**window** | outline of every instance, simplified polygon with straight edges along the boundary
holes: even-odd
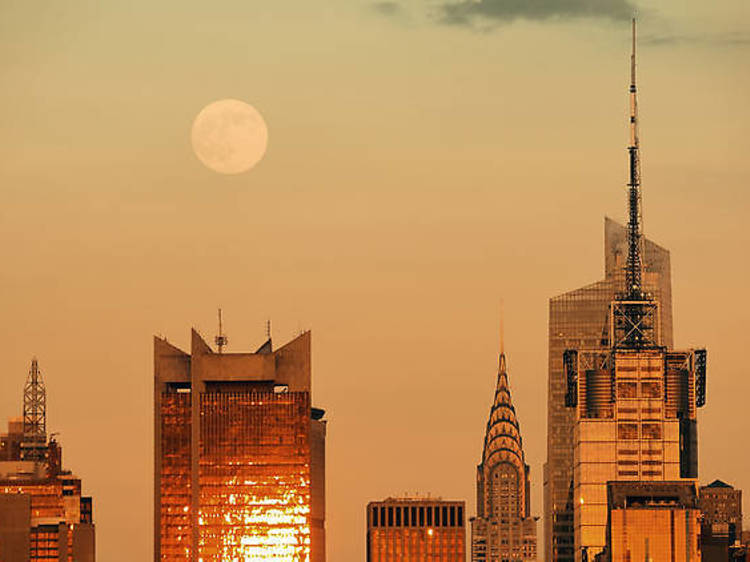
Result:
[[[642,433],[643,439],[661,439],[661,425],[657,423],[644,423],[642,426]]]
[[[617,387],[617,393],[619,398],[637,398],[637,383],[633,382],[618,382]]]
[[[618,433],[618,439],[627,440],[634,440],[638,439],[638,428],[637,424],[633,423],[619,423],[617,427]]]
[[[661,396],[660,382],[641,382],[641,396],[645,398],[660,398]]]

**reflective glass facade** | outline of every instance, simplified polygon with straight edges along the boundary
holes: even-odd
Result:
[[[567,383],[563,366],[563,354],[566,349],[607,350],[608,344],[609,308],[617,290],[624,284],[624,259],[627,251],[625,228],[612,220],[605,218],[605,278],[598,282],[553,298],[549,300],[547,459],[544,468],[544,499],[545,559],[550,562],[557,561],[561,562],[572,561],[574,556],[573,521],[573,428],[575,420],[575,410],[565,406]],[[660,331],[663,345],[672,346],[672,310],[670,260],[669,252],[646,239],[645,244],[645,287],[660,303]]]
[[[191,436],[191,393],[163,393],[161,400],[161,433],[162,455],[160,482],[161,482],[160,494],[161,542],[164,559],[177,562],[189,561],[192,542],[190,510],[191,500],[191,480],[190,476],[191,456],[190,442]]]
[[[310,554],[310,457],[309,437],[310,417],[309,394],[302,392],[276,394],[272,393],[218,393],[201,395],[201,431],[199,473],[199,534],[200,556],[204,562],[221,562],[227,560],[271,560],[308,561]]]
[[[214,353],[194,331],[190,356],[158,337],[155,341],[156,462],[155,473],[155,561],[194,562],[221,562],[229,560],[268,560],[292,562],[325,562],[324,450],[325,430],[324,411],[310,407],[310,334],[306,333],[274,352],[270,340],[255,353]]]

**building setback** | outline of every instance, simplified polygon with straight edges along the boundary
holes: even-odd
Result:
[[[465,562],[465,503],[458,501],[444,501],[440,499],[389,498],[383,501],[370,502],[367,507],[367,562]]]
[[[10,420],[7,433],[0,435],[0,562],[36,562],[57,560],[68,562],[95,562],[95,531],[92,512],[92,499],[81,495],[81,479],[62,467],[62,451],[57,441],[48,439],[46,431],[46,393],[36,359],[34,358],[24,392],[24,417]]]
[[[700,516],[694,482],[611,482],[608,486],[608,523],[607,534],[608,554],[599,558],[608,562],[657,561],[698,561],[702,560],[697,530]]]
[[[155,485],[154,519],[155,561],[218,562],[226,560],[276,560],[325,562],[325,412],[311,407],[311,339],[308,331],[275,351],[270,338],[254,353],[223,353],[225,337],[217,337],[218,352],[214,352],[194,329],[189,355],[161,338],[154,339]]]
[[[486,562],[535,561],[537,556],[536,519],[530,516],[530,470],[525,461],[519,424],[511,397],[505,353],[501,352],[500,357],[495,394],[487,425],[481,462],[477,467],[477,517],[471,519],[471,562]]]

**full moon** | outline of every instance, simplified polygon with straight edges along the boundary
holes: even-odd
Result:
[[[223,174],[238,174],[249,170],[261,160],[265,153],[268,140],[268,131],[264,119],[256,109],[247,103],[233,99],[225,99],[213,102],[202,109],[195,119],[192,127],[191,138],[193,149],[199,160],[210,169]]]

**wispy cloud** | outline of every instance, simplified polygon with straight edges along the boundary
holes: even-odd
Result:
[[[402,10],[401,5],[394,1],[378,1],[370,3],[370,8],[377,13],[384,16],[395,16],[401,13]]]
[[[725,31],[727,32],[709,33],[678,33],[656,34],[642,35],[639,39],[640,43],[648,45],[662,45],[685,44],[690,43],[698,45],[735,46],[750,45],[750,31]]]
[[[598,18],[621,21],[631,18],[636,11],[635,5],[629,0],[461,0],[457,2],[443,2],[438,9],[438,17],[443,23],[472,26],[478,23],[504,23],[522,19],[539,21],[581,18]]]

